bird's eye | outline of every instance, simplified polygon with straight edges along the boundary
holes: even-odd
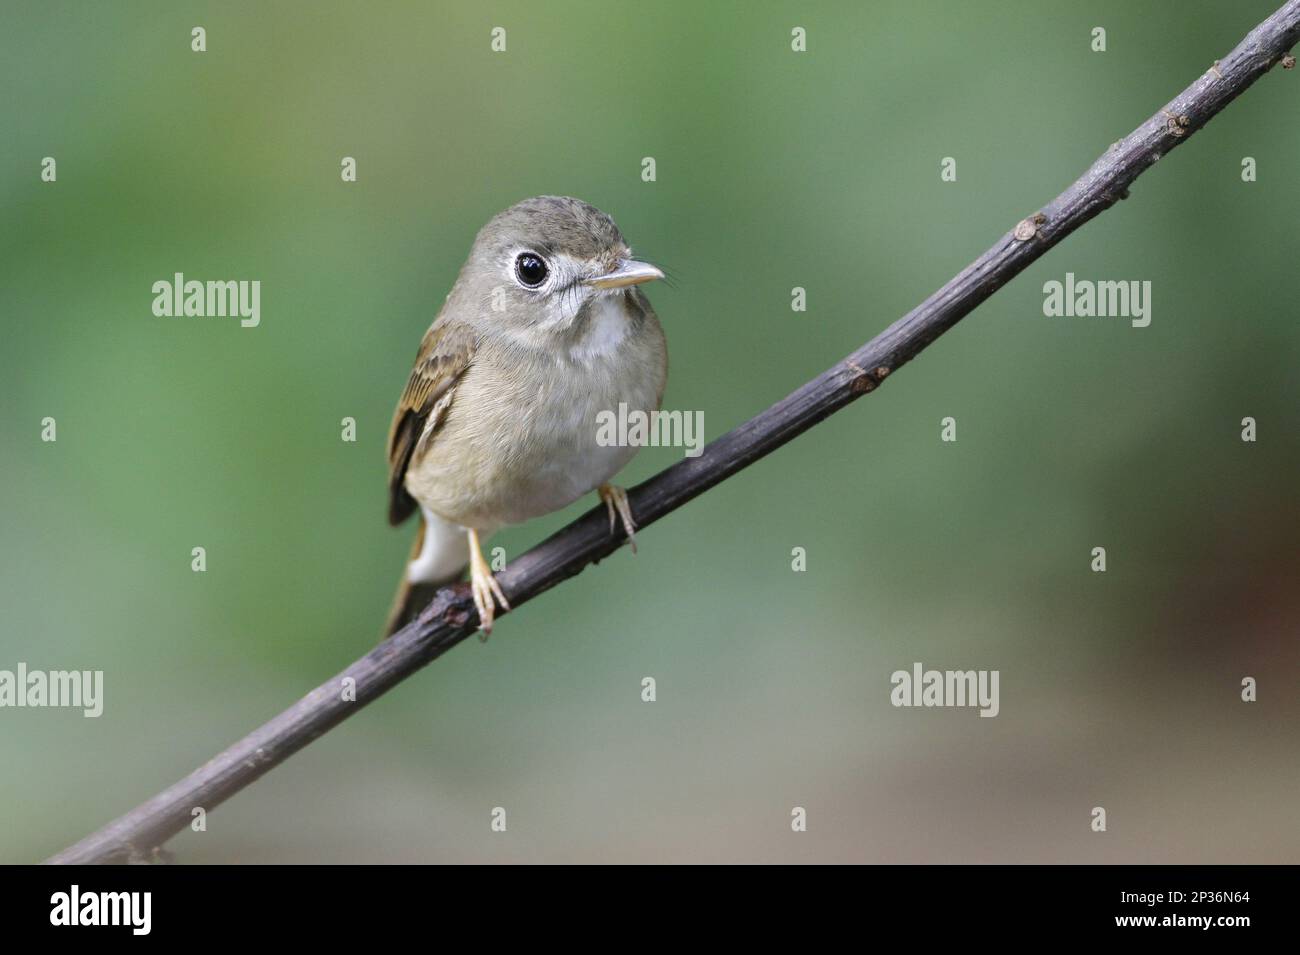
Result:
[[[531,252],[523,252],[517,258],[515,264],[516,273],[521,284],[529,288],[537,288],[546,280],[549,270],[544,260],[536,254]]]

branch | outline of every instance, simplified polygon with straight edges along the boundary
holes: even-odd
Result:
[[[1300,0],[1289,0],[1236,47],[1130,135],[1114,145],[1062,194],[1019,224],[931,297],[848,357],[757,416],[710,443],[699,457],[683,459],[629,492],[638,525],[644,528],[776,449],[857,398],[868,393],[1066,236],[1128,194],[1129,188],[1140,174],[1194,133],[1278,62],[1290,69],[1295,60],[1285,54],[1300,38]],[[466,583],[442,589],[417,618],[347,669],[171,787],[49,860],[52,864],[148,860],[156,857],[162,843],[189,824],[194,806],[210,810],[476,631],[477,615]],[[512,607],[516,608],[613,552],[623,541],[610,534],[603,506],[587,513],[509,565],[498,577]],[[355,694],[344,694],[345,681],[354,681]]]

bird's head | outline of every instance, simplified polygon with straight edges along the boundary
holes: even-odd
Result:
[[[609,216],[578,198],[545,196],[527,199],[496,215],[479,233],[453,293],[458,308],[469,308],[477,317],[476,324],[542,345],[551,337],[573,335],[592,312],[591,306],[604,298],[621,298],[637,294],[636,286],[664,276],[657,267],[635,259],[617,226]]]

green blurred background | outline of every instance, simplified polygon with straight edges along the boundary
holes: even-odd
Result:
[[[482,222],[517,199],[546,192],[581,196],[614,216],[638,252],[677,276],[648,290],[669,335],[668,408],[701,410],[711,439],[766,407],[904,314],[1222,56],[1277,4],[1260,2],[518,3],[6,3],[0,33],[0,181],[3,554],[0,668],[104,669],[106,711],[0,710],[0,861],[37,861],[159,791],[373,646],[412,533],[386,527],[384,436],[413,355]],[[179,862],[396,861],[1298,861],[1300,623],[1295,274],[1300,75],[1275,71],[1137,183],[1132,196],[1037,263],[881,390],[641,534],[639,555],[624,550],[501,622],[488,644],[464,643],[171,842]],[[1001,670],[1001,715],[891,707],[889,675],[912,665]],[[260,279],[262,323],[153,317],[151,284],[178,271],[197,279]],[[1042,284],[1065,275],[1153,282],[1153,321],[1044,318]],[[492,540],[515,556],[595,503],[594,497]],[[621,478],[631,486],[680,457],[674,449],[645,449]],[[1259,703],[1239,701],[1242,677],[1259,679]],[[1107,807],[1109,832],[1090,832],[1091,807]],[[1090,550],[1107,547],[1109,572],[1090,573]],[[791,806],[807,807],[808,832],[790,832]],[[940,443],[939,420],[957,418],[958,443]],[[958,159],[958,182],[940,182],[942,157]],[[791,27],[807,29],[808,53],[790,51]],[[340,181],[341,157],[357,158],[358,182]],[[58,443],[41,443],[42,417],[57,418]],[[1245,415],[1259,420],[1257,444],[1238,437]],[[490,52],[491,27],[507,28],[507,52]],[[57,158],[57,183],[39,181],[43,156]],[[791,287],[807,288],[808,312],[791,312]],[[207,548],[208,572],[191,572],[191,547]],[[508,809],[508,833],[489,830],[494,806]],[[357,418],[358,442],[340,441],[342,417]],[[642,677],[657,679],[658,702],[640,702]],[[208,52],[190,52],[194,25],[206,27]],[[1258,182],[1241,181],[1242,157],[1256,157]],[[808,572],[791,572],[794,546],[807,548]],[[1105,54],[1089,49],[1096,25],[1109,31]],[[640,180],[644,156],[656,157],[657,182]]]

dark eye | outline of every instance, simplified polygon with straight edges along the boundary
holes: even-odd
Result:
[[[548,275],[548,267],[541,257],[531,252],[524,252],[517,257],[515,265],[517,276],[523,285],[530,288],[537,288],[545,281]]]

